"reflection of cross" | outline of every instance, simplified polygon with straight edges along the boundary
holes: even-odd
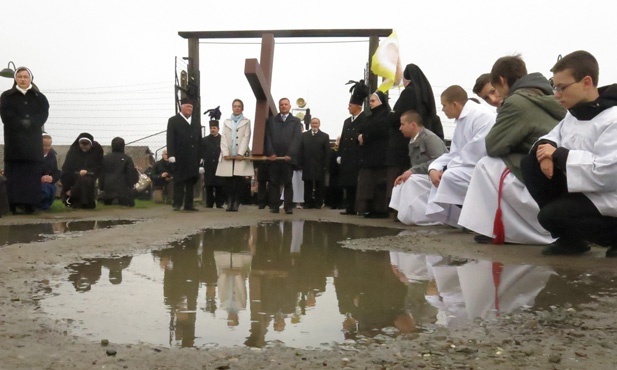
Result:
[[[277,109],[270,92],[272,76],[273,59],[274,49],[274,34],[263,34],[262,37],[260,64],[256,59],[245,59],[245,74],[256,98],[255,120],[254,124],[252,154],[254,156],[260,156],[264,155],[264,149],[265,129],[266,121],[269,117],[278,114]]]

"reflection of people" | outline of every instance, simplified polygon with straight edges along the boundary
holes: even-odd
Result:
[[[121,257],[113,258],[108,258],[102,259],[102,266],[108,268],[109,272],[108,277],[110,283],[116,285],[121,284],[123,279],[122,276],[122,270],[126,269],[130,264],[132,260],[132,256],[125,256]]]
[[[250,272],[252,256],[249,252],[236,253],[220,251],[215,251],[214,256],[218,277],[217,288],[218,286],[219,308],[227,310],[228,316],[228,326],[238,326],[238,313],[246,309],[248,296],[247,287],[247,279]]]
[[[284,189],[284,205],[285,213],[289,214],[293,214],[293,202],[294,194],[292,186],[292,179],[295,166],[297,166],[300,147],[300,138],[302,130],[302,124],[298,118],[290,114],[291,105],[289,99],[283,98],[279,100],[279,107],[280,113],[269,118],[266,124],[265,143],[265,155],[271,160],[268,164],[269,186],[269,200],[270,212],[275,213],[279,213],[280,198],[280,191],[281,185]]]
[[[254,172],[253,165],[250,161],[245,158],[249,153],[249,144],[251,137],[251,123],[249,119],[243,116],[243,102],[239,99],[235,99],[232,103],[232,116],[224,121],[221,133],[222,137],[221,142],[221,159],[217,169],[217,176],[225,177],[225,191],[227,195],[227,211],[233,212],[237,211],[241,202],[240,196],[244,187],[246,186],[246,178],[252,176]]]
[[[34,207],[39,206],[41,198],[41,172],[43,159],[42,128],[48,117],[49,104],[47,99],[32,82],[33,76],[30,70],[25,67],[18,67],[15,73],[13,87],[0,95],[0,116],[4,125],[4,147],[5,175],[7,179],[7,186],[9,205],[13,214],[17,213],[17,206],[23,206],[27,214],[34,213]]]
[[[99,180],[99,186],[102,191],[101,198],[106,205],[111,205],[115,199],[119,205],[134,207],[135,206],[133,189],[139,178],[139,174],[131,157],[124,153],[125,145],[125,140],[119,137],[115,137],[111,143],[112,152],[104,156],[102,173]]]
[[[457,267],[457,271],[468,317],[472,320],[478,317],[485,319],[494,317],[502,313],[509,313],[518,308],[533,306],[536,297],[545,287],[551,275],[555,274],[554,270],[542,266],[520,265],[503,265],[498,262],[484,261],[469,262]]]
[[[494,64],[491,73],[491,83],[504,99],[503,104],[497,115],[496,122],[485,138],[487,155],[478,162],[472,175],[459,220],[459,225],[480,234],[474,240],[481,242],[547,244],[553,240],[547,231],[541,227],[536,218],[539,209],[523,184],[519,161],[527,154],[539,137],[549,132],[565,114],[565,109],[559,105],[552,93],[552,89],[547,79],[539,73],[528,73],[524,62],[520,56],[507,56],[498,59]],[[502,217],[495,217],[497,213]]]
[[[43,210],[50,208],[56,196],[56,184],[60,178],[61,172],[58,168],[57,158],[57,154],[52,147],[52,137],[44,132],[42,137],[43,143],[43,169],[41,179],[42,190],[41,193],[41,202],[38,207]]]
[[[553,89],[559,101],[570,113],[549,133],[541,138],[521,164],[525,183],[540,208],[538,220],[557,240],[543,250],[542,254],[580,254],[589,250],[588,241],[607,247],[606,257],[617,257],[617,186],[615,170],[617,165],[617,84],[598,89],[599,66],[594,56],[585,51],[575,51],[559,60],[553,68]]]
[[[95,141],[92,135],[88,133],[81,133],[73,143],[69,149],[65,160],[62,167],[61,184],[62,182],[62,191],[61,195],[65,205],[75,208],[96,208],[95,195],[95,183],[101,172],[104,154],[102,148],[99,143]]]
[[[423,126],[422,118],[416,111],[407,111],[400,117],[400,129],[404,136],[409,139],[409,153],[411,168],[395,179],[392,195],[390,202],[390,207],[398,211],[397,218],[405,224],[429,224],[434,222],[425,216],[425,207],[418,207],[418,204],[425,204],[428,200],[428,194],[431,184],[427,176],[428,168],[432,161],[448,151],[442,139]]]
[[[179,211],[184,204],[184,211],[198,211],[194,206],[194,186],[199,176],[201,126],[198,121],[192,119],[193,107],[192,101],[187,98],[182,98],[181,103],[180,112],[168,119],[167,130],[167,141],[168,159],[174,169],[173,172],[173,202],[172,207],[174,211]]]
[[[304,208],[309,209],[319,209],[323,206],[326,175],[330,150],[329,135],[320,130],[320,122],[319,118],[313,117],[310,123],[311,129],[301,134],[301,156],[302,179],[304,182]]]

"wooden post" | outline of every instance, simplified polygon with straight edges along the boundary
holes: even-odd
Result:
[[[265,34],[262,36],[261,55],[259,63],[254,59],[246,59],[245,64],[245,75],[255,95],[256,99],[255,122],[254,121],[252,155],[255,156],[260,156],[264,155],[265,128],[267,119],[271,116],[277,114],[277,109],[270,92],[272,76],[274,48],[274,38],[273,34]]]
[[[200,80],[199,57],[199,38],[189,38],[188,41],[188,80],[190,84],[194,84],[197,90],[197,96],[193,104],[193,109],[192,120],[196,120],[197,123],[201,124],[201,106],[200,101],[201,93],[200,95],[201,85]]]
[[[369,62],[368,63],[369,69],[368,74],[369,72],[369,78],[367,84],[370,90],[369,92],[372,93],[376,91],[378,86],[378,77],[371,71],[372,63],[372,57],[375,53],[379,45],[379,35],[371,35],[369,38],[369,54],[368,58]]]

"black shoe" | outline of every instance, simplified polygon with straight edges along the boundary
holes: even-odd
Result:
[[[208,208],[213,208],[213,205],[206,205],[203,207]],[[219,208],[221,207],[216,207]]]
[[[582,254],[587,252],[591,249],[586,242],[582,241],[566,241],[559,239],[552,243],[551,243],[544,248],[541,253],[544,255],[577,255]]]
[[[356,212],[347,211],[343,211],[339,213],[342,215],[356,215]]]
[[[195,212],[199,210],[198,209],[194,207],[188,207],[190,208],[185,207],[184,210],[185,211]]]
[[[385,212],[367,212],[362,216],[365,218],[377,219],[378,218],[388,218],[389,216],[389,214]]]
[[[270,213],[279,213],[279,209],[277,208],[271,208],[270,211]]]
[[[606,252],[606,257],[608,258],[612,258],[617,257],[617,246],[612,246],[608,248]]]
[[[493,244],[494,240],[494,238],[487,236],[479,234],[474,237],[474,241],[480,244]]]
[[[285,214],[293,214],[293,209],[285,209]]]
[[[182,209],[179,207],[172,207],[172,210],[175,211],[179,211]]]
[[[264,205],[258,205],[258,209],[264,209],[267,207]]]

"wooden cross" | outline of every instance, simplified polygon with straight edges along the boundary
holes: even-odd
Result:
[[[267,119],[272,116],[278,114],[277,107],[272,97],[270,92],[272,76],[274,48],[275,43],[273,33],[262,34],[261,55],[260,60],[261,64],[254,58],[245,60],[245,75],[251,87],[256,98],[255,120],[254,124],[253,135],[252,156],[264,156],[264,151],[265,129]]]

